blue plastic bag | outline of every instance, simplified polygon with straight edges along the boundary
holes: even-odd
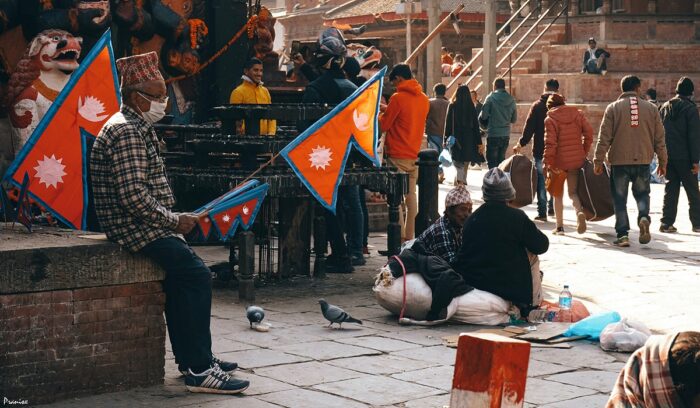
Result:
[[[456,140],[455,136],[449,136],[447,139],[447,147],[450,148],[454,146],[456,144]]]
[[[598,340],[603,329],[609,324],[618,322],[622,319],[618,312],[607,312],[599,314],[592,315],[571,325],[567,331],[563,334],[565,337],[580,336],[586,335],[589,336],[590,340]]]
[[[448,149],[444,148],[440,154],[439,156],[439,160],[442,166],[444,167],[448,167],[452,165],[452,158],[450,153]]]

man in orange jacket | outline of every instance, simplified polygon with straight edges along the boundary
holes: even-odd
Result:
[[[390,99],[388,104],[379,118],[381,130],[386,133],[385,148],[388,165],[392,166],[409,175],[409,186],[408,193],[405,197],[406,215],[401,208],[400,220],[402,229],[402,240],[409,240],[415,237],[415,218],[417,211],[416,187],[418,175],[418,170],[416,163],[423,138],[424,129],[430,105],[427,95],[423,93],[421,85],[414,79],[409,64],[399,64],[394,66],[389,76],[391,83],[396,87],[397,91]]]

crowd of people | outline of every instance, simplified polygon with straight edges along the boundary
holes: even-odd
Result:
[[[429,99],[407,64],[395,64],[388,75],[395,92],[380,108],[379,125],[385,135],[384,154],[387,164],[408,175],[409,186],[400,218],[402,242],[415,237],[417,158],[425,138],[436,150],[449,146],[458,171],[454,188],[446,197],[445,214],[416,239],[430,253],[444,260],[465,284],[497,295],[519,306],[524,313],[542,302],[542,277],[538,256],[548,251],[549,241],[534,221],[547,221],[547,190],[552,194],[557,233],[563,233],[563,187],[566,183],[577,214],[577,232],[586,232],[586,220],[576,193],[579,173],[593,144],[593,130],[582,112],[567,104],[555,78],[546,82],[544,94],[533,103],[514,153],[533,140],[533,154],[537,170],[537,217],[533,221],[521,210],[509,205],[517,193],[509,175],[497,167],[505,158],[517,112],[514,98],[507,91],[504,79],[497,79],[482,106],[477,95],[465,85],[459,86],[452,101],[447,99],[444,84],[434,86],[434,99]],[[230,376],[237,364],[216,358],[211,351],[211,272],[181,237],[196,227],[198,216],[171,212],[174,199],[165,175],[153,124],[163,117],[168,97],[155,52],[117,59],[123,104],[119,112],[107,121],[95,142],[89,161],[96,213],[107,237],[130,251],[146,255],[164,268],[165,314],[175,360],[191,392],[237,393],[246,389],[250,382]],[[602,174],[610,166],[610,188],[615,207],[617,246],[629,247],[626,201],[630,183],[639,211],[640,244],[650,242],[650,165],[656,154],[658,174],[667,178],[660,232],[673,233],[681,184],[688,195],[693,232],[700,232],[700,196],[697,179],[700,156],[700,118],[692,96],[695,88],[690,78],[679,79],[675,97],[660,107],[642,97],[640,79],[629,75],[621,81],[622,95],[606,108],[594,152],[595,173]],[[331,28],[321,35],[313,66],[295,56],[297,67],[309,81],[302,102],[336,104],[349,97],[366,78],[360,72],[376,70],[378,66],[364,67],[348,55],[340,31]],[[365,192],[361,185],[340,186],[337,214],[325,213],[331,252],[328,262],[328,272],[349,272],[364,263],[367,246],[367,213],[363,206]],[[270,93],[262,84],[262,62],[252,58],[245,66],[242,82],[231,93],[231,103],[271,103]],[[469,165],[489,163],[482,182],[483,203],[476,210],[466,186]],[[274,135],[277,126],[271,119],[260,122],[261,134]],[[601,58],[593,43],[590,54]],[[300,131],[311,123],[299,123]],[[245,132],[241,123],[237,131]]]

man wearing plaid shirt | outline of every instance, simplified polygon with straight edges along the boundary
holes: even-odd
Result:
[[[163,284],[166,296],[165,313],[172,349],[180,370],[185,376],[185,383],[189,391],[228,394],[239,393],[249,387],[249,382],[232,378],[229,372],[234,371],[238,364],[219,360],[212,355],[210,325],[212,291],[211,286],[211,272],[181,237],[193,229],[198,219],[194,214],[174,214],[170,209],[175,201],[167,181],[163,161],[159,154],[158,141],[152,125],[164,116],[167,103],[166,87],[158,67],[158,55],[154,52],[121,59],[116,61],[121,81],[122,104],[121,111],[115,114],[105,123],[94,144],[90,159],[90,171],[96,212],[101,226],[109,239],[118,243],[129,251],[142,253],[157,262],[167,272]]]
[[[440,257],[454,267],[457,257],[458,251],[462,243],[462,227],[467,218],[471,215],[472,209],[472,201],[469,193],[465,186],[461,185],[451,190],[447,195],[445,201],[445,215],[441,217],[418,237],[426,249],[432,254]]]

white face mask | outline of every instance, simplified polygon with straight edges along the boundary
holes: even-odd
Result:
[[[148,122],[152,124],[157,122],[161,120],[165,116],[166,112],[167,100],[166,102],[162,102],[150,101],[150,109],[146,112],[142,112],[143,118]]]
[[[168,100],[167,96],[163,102],[155,101],[149,99],[142,96],[142,97],[150,101],[150,109],[146,112],[141,112],[143,119],[152,124],[157,122],[161,120],[166,114],[166,108]]]

